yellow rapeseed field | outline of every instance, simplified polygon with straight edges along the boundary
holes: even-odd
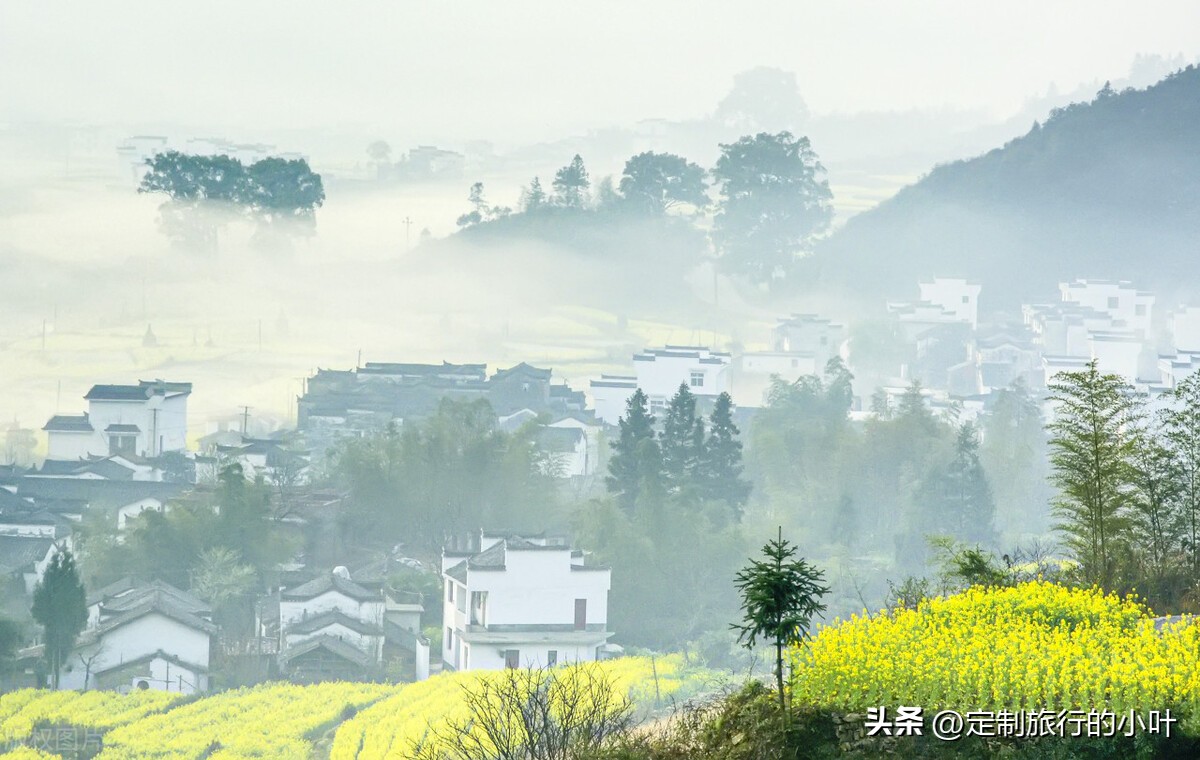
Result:
[[[411,757],[412,748],[438,725],[461,720],[468,716],[461,692],[483,679],[500,677],[497,672],[447,673],[404,688],[399,693],[372,706],[339,727],[331,752],[331,760],[398,760]],[[647,711],[727,682],[727,678],[701,668],[686,666],[680,654],[660,657],[624,657],[600,663],[597,667],[621,695],[627,697],[636,709]],[[564,668],[558,673],[569,677],[572,669]]]
[[[1183,728],[1196,731],[1200,709],[1200,623],[1190,617],[1156,630],[1149,611],[1131,599],[1037,581],[1000,589],[973,588],[958,595],[925,601],[915,609],[857,617],[822,630],[812,641],[792,652],[791,692],[795,703],[859,712],[869,707],[911,705],[929,709],[980,710],[1111,710],[1118,712],[1173,709]]]

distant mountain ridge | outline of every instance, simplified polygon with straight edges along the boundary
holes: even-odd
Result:
[[[1200,293],[1200,68],[1190,66],[1143,90],[1101,90],[1093,101],[1054,110],[1044,124],[1035,124],[1027,134],[976,158],[942,165],[877,207],[855,217],[820,245],[807,263],[814,284],[868,297],[913,295],[917,279],[930,276],[966,276],[984,282],[983,307],[1000,308],[1053,295],[1057,280],[1076,277],[1127,278],[1172,298]]]

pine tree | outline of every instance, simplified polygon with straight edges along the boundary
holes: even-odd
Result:
[[[680,387],[672,398],[665,413],[660,439],[664,472],[669,490],[675,493],[701,486],[699,477],[701,458],[704,447],[704,423],[696,414],[696,398],[685,383],[681,383]]]
[[[576,154],[569,165],[558,170],[552,183],[555,193],[555,200],[560,205],[571,207],[582,207],[587,197],[590,184],[589,176],[580,155]]]
[[[59,686],[61,670],[87,620],[86,594],[78,573],[74,558],[69,550],[63,549],[55,554],[41,579],[35,587],[31,612],[34,619],[44,627],[45,656],[52,675],[52,683],[56,690]]]
[[[621,506],[631,511],[644,488],[654,488],[659,477],[656,469],[662,465],[644,462],[649,452],[644,444],[651,443],[657,449],[654,434],[655,418],[648,412],[648,399],[639,387],[627,402],[625,415],[619,419],[619,438],[612,446],[613,452],[609,461],[606,485],[609,492],[617,496]]]
[[[732,418],[732,399],[728,393],[720,393],[710,416],[709,433],[703,451],[701,473],[705,497],[724,501],[739,518],[750,494],[751,484],[742,478],[743,466],[742,452],[743,446],[738,437],[739,431]]]
[[[546,205],[547,201],[547,196],[541,185],[539,177],[535,176],[532,180],[529,186],[522,194],[520,204],[521,211],[527,213],[536,211]]]
[[[1134,410],[1130,387],[1119,375],[1101,374],[1094,359],[1083,371],[1058,373],[1050,385],[1051,399],[1056,405],[1052,422],[1048,425],[1053,473],[1052,479],[1059,491],[1054,507],[1060,522],[1057,527],[1067,536],[1067,544],[1077,555],[1086,582],[1098,584],[1106,590],[1112,589],[1117,574],[1116,561],[1128,533],[1128,508],[1130,503],[1129,470],[1134,441],[1129,429]]]
[[[979,442],[973,425],[966,423],[960,427],[956,438],[953,459],[942,469],[934,473],[926,482],[923,495],[926,501],[927,522],[923,532],[947,532],[958,540],[988,546],[995,543],[994,519],[995,509],[990,486],[979,459]]]
[[[819,601],[830,589],[823,585],[824,574],[801,558],[796,559],[796,548],[783,538],[780,527],[777,539],[769,541],[761,550],[765,560],[754,560],[736,575],[735,582],[742,599],[743,620],[741,624],[730,624],[739,634],[738,642],[752,648],[760,637],[775,647],[775,671],[780,709],[786,708],[783,678],[783,648],[802,642],[810,632],[813,618],[825,610],[827,606]]]

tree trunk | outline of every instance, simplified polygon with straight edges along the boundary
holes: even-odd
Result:
[[[783,655],[782,657],[783,643],[781,640],[776,640],[776,678],[780,707],[781,711],[786,710],[783,676]]]

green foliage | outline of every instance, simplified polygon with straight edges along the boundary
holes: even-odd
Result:
[[[986,283],[991,308],[1013,308],[1041,297],[1045,282],[1031,273],[1104,272],[1113,279],[1137,278],[1140,287],[1173,291],[1195,256],[1194,241],[1200,237],[1200,216],[1193,212],[1200,196],[1200,136],[1193,127],[1200,118],[1200,67],[1191,66],[1147,89],[1123,92],[1067,107],[1026,134],[975,157],[939,165],[918,182],[861,215],[818,246],[811,263],[825,293],[846,287],[863,299],[886,298],[931,272],[948,271]],[[1128,255],[1134,247],[1156,252],[1144,260]]]
[[[1173,393],[1173,405],[1164,411],[1162,419],[1162,431],[1178,469],[1176,473],[1180,487],[1180,510],[1184,533],[1183,544],[1189,558],[1191,580],[1195,583],[1200,583],[1200,372],[1191,375],[1178,385]]]
[[[581,156],[577,153],[568,165],[559,169],[556,173],[552,185],[555,194],[554,201],[559,205],[574,208],[584,207],[588,199],[588,192],[590,185],[589,176]]]
[[[751,492],[751,484],[743,478],[742,444],[738,437],[739,431],[732,418],[732,399],[729,394],[723,392],[717,397],[709,422],[708,434],[700,457],[699,470],[705,498],[724,502],[730,506],[738,520]]]
[[[982,424],[983,441],[978,454],[995,498],[998,531],[1016,540],[1019,535],[1038,535],[1048,531],[1048,506],[1051,495],[1047,480],[1049,474],[1047,440],[1038,403],[1023,382],[1019,381],[1013,385],[996,392],[994,405]]]
[[[685,704],[653,731],[637,732],[613,742],[601,752],[587,757],[593,760],[780,760],[811,760],[840,757],[833,715],[829,712],[800,708],[791,710],[787,720],[781,720],[774,694],[758,681],[749,681],[740,690],[706,701]]]
[[[726,520],[724,504],[701,504],[659,494],[640,496],[632,513],[625,510],[611,499],[596,500],[581,507],[576,516],[575,533],[580,546],[593,552],[597,561],[613,568],[609,607],[609,626],[622,632],[623,643],[664,651],[680,651],[705,635],[723,627],[723,622],[736,614],[737,602],[731,579],[746,550],[740,529]]]
[[[678,205],[689,205],[697,209],[704,209],[710,202],[706,194],[705,172],[703,168],[677,155],[665,153],[643,152],[632,157],[626,161],[619,187],[623,201],[632,209],[642,213],[659,215]]]
[[[640,494],[647,489],[660,490],[654,481],[660,478],[659,473],[661,458],[654,432],[655,419],[648,411],[648,398],[639,387],[626,403],[626,413],[618,420],[619,438],[612,444],[606,479],[607,490],[616,496],[623,508],[631,510]]]
[[[157,154],[146,161],[149,170],[142,179],[138,192],[166,194],[171,201],[219,201],[270,215],[301,215],[310,213],[323,204],[325,196],[321,177],[312,171],[304,159],[265,158],[247,167],[237,160],[228,156],[201,156],[169,151]]]
[[[400,541],[431,548],[440,547],[448,537],[483,528],[511,531],[553,526],[557,505],[557,488],[549,455],[536,446],[534,425],[510,434],[496,429],[496,417],[486,400],[462,401],[443,399],[431,418],[399,428],[393,426],[367,438],[344,440],[331,456],[332,479],[350,490],[352,499],[343,515],[344,527],[350,537],[366,545],[389,547]]]
[[[1117,375],[1100,373],[1094,359],[1084,371],[1059,373],[1050,385],[1051,399],[1056,405],[1054,417],[1049,424],[1053,480],[1060,493],[1054,505],[1067,543],[1081,563],[1084,580],[1108,590],[1114,588],[1118,572],[1117,563],[1128,535],[1129,519],[1127,510],[1133,497],[1128,486],[1130,464],[1136,441],[1131,432],[1135,409],[1129,385]]]
[[[921,491],[924,510],[923,533],[945,533],[964,541],[989,545],[995,545],[994,517],[995,509],[990,487],[980,462],[978,453],[979,445],[974,426],[965,422],[958,430],[953,457],[945,467],[935,469],[925,478]]]
[[[735,583],[742,598],[743,623],[730,626],[739,633],[739,641],[752,648],[760,638],[776,648],[775,669],[780,707],[785,706],[785,693],[783,681],[783,649],[800,643],[809,635],[814,617],[820,615],[827,607],[820,599],[830,591],[823,583],[824,573],[797,556],[796,548],[783,538],[781,527],[777,539],[769,541],[761,550],[765,560],[754,560],[736,575]]]
[[[832,194],[824,177],[824,170],[806,137],[796,138],[787,131],[775,134],[759,133],[721,146],[722,153],[713,171],[713,177],[721,184],[719,210],[714,220],[713,238],[721,254],[721,262],[726,271],[746,277],[756,283],[766,283],[791,273],[796,256],[809,247],[813,239],[827,229],[832,220]]]
[[[705,442],[704,422],[696,415],[696,398],[686,383],[682,383],[668,404],[664,417],[662,429],[659,437],[665,481],[669,490],[674,493],[690,490],[698,478]]]
[[[55,554],[34,590],[31,615],[44,629],[45,658],[52,674],[52,686],[58,688],[61,668],[74,646],[76,638],[87,623],[86,593],[76,567],[74,558],[69,549],[62,549]]]
[[[543,189],[539,179],[536,175],[531,181],[529,186],[523,190],[520,203],[520,211],[526,213],[535,213],[548,203],[547,195]]]

